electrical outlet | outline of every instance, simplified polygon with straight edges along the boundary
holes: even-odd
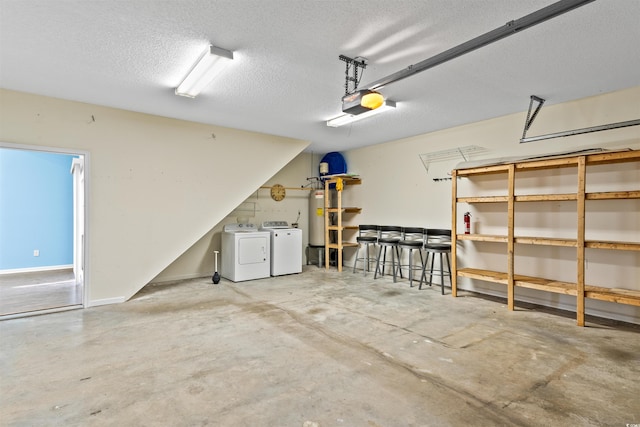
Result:
[[[40,256],[39,255],[39,250],[37,249],[36,248],[33,252],[33,256],[36,257]]]

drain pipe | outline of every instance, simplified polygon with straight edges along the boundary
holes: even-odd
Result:
[[[468,41],[434,56],[418,63],[412,65],[402,70],[363,86],[370,90],[377,90],[387,85],[401,80],[431,68],[514,34],[594,1],[596,0],[561,0],[521,18],[509,22],[502,27],[496,29]]]

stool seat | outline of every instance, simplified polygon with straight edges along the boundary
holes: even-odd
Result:
[[[417,241],[400,241],[399,244],[401,246],[407,247],[420,248],[423,246],[423,242]]]
[[[443,243],[428,243],[424,245],[424,248],[433,252],[437,251],[450,252],[451,250],[451,244]]]
[[[400,257],[403,254],[405,249],[408,250],[408,264],[402,265],[400,261],[400,272],[404,267],[408,267],[409,272],[408,276],[410,287],[413,287],[413,281],[414,271],[422,272],[424,261],[422,251],[424,243],[425,229],[420,227],[403,227],[402,238],[398,243],[398,247],[400,248]],[[420,259],[420,265],[414,265],[414,251],[418,252]]]
[[[400,240],[400,238],[382,238],[378,239],[379,244],[380,243],[389,244],[397,244]]]

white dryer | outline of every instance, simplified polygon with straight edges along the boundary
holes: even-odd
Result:
[[[266,230],[271,233],[271,275],[275,276],[298,273],[302,273],[302,230],[297,228],[291,228],[286,221],[266,221],[262,223],[261,230]]]
[[[270,233],[266,231],[260,231],[255,224],[225,224],[221,238],[221,276],[234,282],[270,277]]]

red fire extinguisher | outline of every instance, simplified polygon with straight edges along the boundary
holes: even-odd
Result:
[[[465,229],[464,233],[466,234],[470,234],[471,224],[470,226],[471,221],[471,219],[470,221],[471,216],[469,212],[466,212],[464,215],[464,223]]]

